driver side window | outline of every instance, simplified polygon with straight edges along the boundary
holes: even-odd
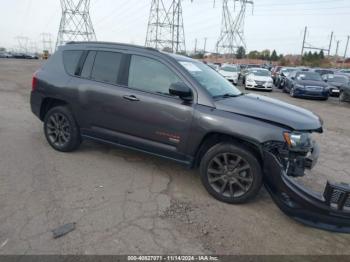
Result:
[[[128,86],[131,88],[137,89],[143,91],[161,94],[169,95],[169,88],[171,84],[181,81],[170,69],[163,64],[153,59],[141,56],[136,55],[132,55],[130,64]]]

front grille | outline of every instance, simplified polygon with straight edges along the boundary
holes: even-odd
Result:
[[[263,85],[267,82],[264,81],[255,81],[257,85]]]
[[[305,86],[306,89],[313,91],[321,91],[324,89],[322,87],[316,86]]]
[[[328,181],[324,192],[324,197],[327,204],[331,207],[340,210],[345,210],[343,209],[349,210],[350,206],[350,185],[346,184],[336,184],[329,182]]]

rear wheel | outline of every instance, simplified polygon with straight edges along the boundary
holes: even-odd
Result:
[[[248,150],[230,143],[220,143],[210,148],[201,160],[200,169],[201,181],[208,192],[215,198],[221,201],[233,204],[237,204],[246,202],[257,195],[262,185],[262,173],[260,165],[255,156]]]
[[[80,132],[75,120],[71,112],[67,106],[59,106],[53,108],[49,110],[45,116],[44,121],[44,130],[46,138],[49,144],[56,150],[63,152],[69,152],[74,150],[80,145],[81,141]]]

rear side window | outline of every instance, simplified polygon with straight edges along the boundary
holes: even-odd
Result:
[[[122,55],[123,54],[112,52],[97,52],[95,59],[94,65],[91,74],[91,79],[94,80],[109,83],[115,84],[117,83],[118,75],[121,63]]]
[[[84,51],[76,50],[65,50],[67,51],[63,51],[63,61],[65,69],[69,75],[74,75],[76,74],[76,70],[82,54],[83,52]]]
[[[156,60],[141,56],[133,55],[131,59],[129,74],[129,79],[128,83],[129,87],[149,92],[162,94],[169,95],[169,88],[171,84],[181,81],[168,67],[161,63]]]

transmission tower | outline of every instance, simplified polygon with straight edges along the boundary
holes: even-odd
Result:
[[[22,53],[28,54],[28,50],[29,38],[24,36],[18,36],[14,39],[16,39],[18,44],[17,48],[17,52]]]
[[[145,46],[176,53],[186,51],[185,41],[184,26],[183,21],[181,0],[152,0],[149,19],[146,39]]]
[[[62,15],[58,35],[56,44],[56,48],[59,46],[64,44],[69,41],[92,41],[96,40],[96,36],[93,27],[90,17],[89,10],[90,4],[90,0],[60,0],[62,9]]]
[[[218,40],[216,44],[216,49],[217,53],[230,54],[234,54],[237,48],[241,46],[246,47],[244,36],[244,23],[247,6],[247,4],[253,5],[253,1],[245,0],[223,0],[222,9],[222,19],[221,32]],[[237,7],[238,11],[239,12],[235,12]]]

